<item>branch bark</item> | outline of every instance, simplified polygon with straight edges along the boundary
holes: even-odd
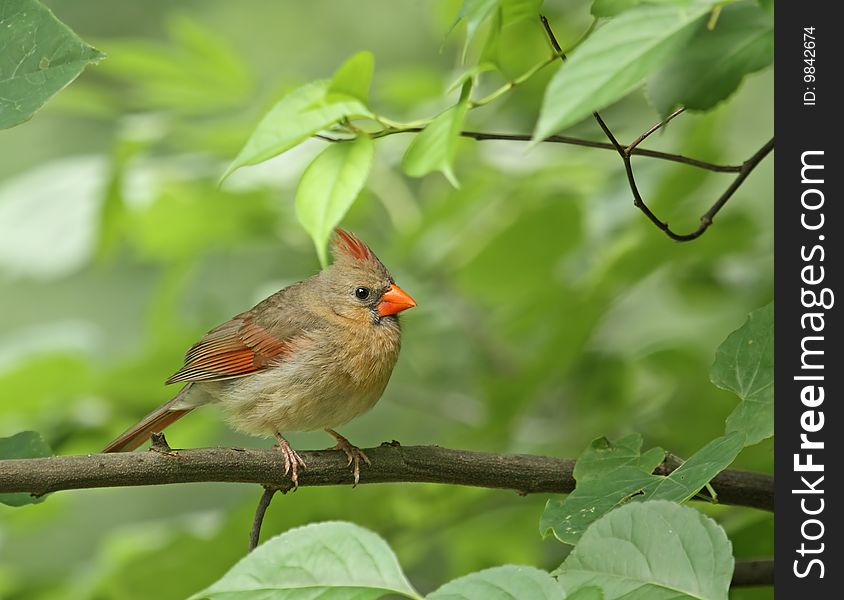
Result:
[[[640,148],[631,144],[630,154],[634,155],[665,160],[720,173],[738,173],[743,169],[742,165],[725,165],[704,161],[678,154]],[[533,140],[532,134],[513,134],[465,130],[458,132],[460,136],[473,139],[477,141],[518,141],[529,142]],[[608,150],[617,151],[616,147],[611,143],[560,135],[551,135],[541,141],[547,143],[556,143]],[[408,127],[397,129],[387,129],[371,133],[371,137],[376,138],[385,137],[402,133],[420,133],[425,127]],[[340,142],[349,141],[355,138],[338,138],[322,134],[317,134],[313,136],[330,142]]]
[[[0,492],[27,492],[37,495],[63,490],[91,488],[169,484],[195,482],[235,482],[260,484],[284,491],[290,489],[292,483],[283,475],[282,456],[273,449],[204,448],[200,449],[64,456],[0,461]],[[538,493],[569,493],[575,488],[572,472],[575,460],[531,455],[499,454],[425,446],[403,447],[395,441],[365,451],[373,463],[361,473],[360,484],[425,482],[513,490],[521,494]],[[773,477],[763,474],[726,469],[712,481],[720,503],[750,507],[773,511]],[[308,468],[300,473],[299,486],[352,485],[353,478],[343,452],[327,451],[300,452]],[[673,470],[673,465],[664,464],[656,472],[666,474]]]
[[[731,587],[769,586],[774,584],[774,560],[770,559],[763,559],[759,560],[746,560],[736,561],[735,568],[731,583]]]

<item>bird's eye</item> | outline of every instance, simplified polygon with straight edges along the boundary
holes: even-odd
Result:
[[[370,295],[370,289],[365,287],[358,287],[355,291],[355,296],[360,300],[366,300]]]

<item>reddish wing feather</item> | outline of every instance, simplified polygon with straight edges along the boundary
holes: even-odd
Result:
[[[289,343],[278,339],[269,333],[262,327],[243,318],[235,318],[214,329],[188,351],[184,366],[176,373],[168,379],[166,383],[194,381],[212,381],[239,377],[260,370],[289,351]]]

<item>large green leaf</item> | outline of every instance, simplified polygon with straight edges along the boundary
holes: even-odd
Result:
[[[440,114],[430,123],[411,141],[403,158],[402,164],[405,171],[409,176],[420,177],[435,171],[440,171],[454,187],[460,187],[452,170],[452,164],[456,151],[457,143],[468,108],[469,97],[472,84],[471,77],[463,83],[460,99],[457,104]]]
[[[349,97],[355,98],[367,106],[369,99],[369,90],[374,70],[374,57],[371,52],[363,51],[354,55],[343,64],[334,74],[329,89],[329,94],[334,93],[344,94]]]
[[[774,391],[773,387],[774,361],[773,302],[751,313],[744,325],[729,335],[716,352],[715,360],[710,373],[710,379],[718,387],[732,391],[743,400],[727,418],[726,430],[741,432],[746,436],[746,445],[752,445],[773,435],[774,417]]]
[[[607,17],[614,16],[641,4],[645,0],[594,0],[591,7],[591,14],[597,17]]]
[[[482,23],[489,17],[494,14],[499,4],[499,0],[464,0],[464,1],[449,31],[453,30],[462,19],[466,24],[466,36],[462,52],[462,56],[464,60],[469,47],[477,33]]]
[[[427,600],[562,600],[563,596],[556,582],[549,573],[533,567],[506,565],[476,572],[449,582],[427,596]]]
[[[331,81],[323,80],[310,83],[292,92],[277,103],[258,125],[238,155],[222,175],[223,180],[240,167],[259,163],[283,153],[316,133],[329,127],[344,118],[369,116],[369,110],[356,99],[337,93],[331,94],[331,101],[326,98],[331,85]]]
[[[601,588],[593,586],[585,586],[580,588],[565,597],[565,600],[604,600],[604,595]]]
[[[551,529],[556,537],[566,543],[575,544],[589,525],[597,519],[623,503],[653,483],[654,478],[653,471],[664,459],[666,453],[660,448],[653,448],[642,454],[643,440],[641,434],[632,434],[612,442],[602,437],[593,441],[577,460],[574,471],[574,476],[577,482],[575,490],[565,498],[553,497],[548,501],[540,521],[540,532],[545,536]]]
[[[493,16],[493,31],[491,35],[495,36],[501,28],[532,18],[537,18],[544,0],[464,0],[458,13],[449,31],[453,30],[460,21],[466,22],[466,36],[461,56],[464,60],[470,45],[478,33],[483,23]]]
[[[587,38],[573,53],[570,59],[557,71],[546,89],[539,119],[534,134],[534,140],[541,140],[567,127],[624,96],[642,83],[646,77],[672,60],[693,34],[695,25],[710,9],[714,1],[696,0],[687,7],[671,5],[643,5],[624,12]]]
[[[599,17],[608,17],[615,16],[634,7],[645,3],[652,4],[665,4],[688,5],[692,0],[594,0],[592,4],[591,11],[592,15]]]
[[[353,141],[333,144],[324,150],[309,166],[304,173],[296,193],[296,212],[300,222],[313,239],[318,255],[323,266],[327,264],[326,246],[333,229],[340,222],[354,202],[367,180],[372,164],[374,145],[371,139],[363,133]]]
[[[752,2],[743,2],[732,6],[725,7],[720,15],[715,29],[710,31],[704,24],[700,24],[697,32],[688,45],[670,64],[651,78],[647,85],[648,95],[660,114],[667,115],[679,104],[689,109],[706,110],[711,108],[734,92],[744,77],[771,64],[773,60],[773,16]]]
[[[351,523],[339,522],[323,522],[293,529],[264,543],[232,567],[220,580],[193,596],[192,600],[207,599],[212,600],[225,599],[252,600],[272,598],[278,600],[322,597],[329,598],[363,600],[375,599],[390,593],[416,599],[421,598],[405,577],[395,556],[385,541],[374,533]]]
[[[84,42],[72,31],[55,17],[50,10],[35,0],[4,0],[0,5],[0,129],[14,126],[27,120],[53,96],[75,79],[88,64],[99,62],[105,56]]]
[[[539,12],[543,4],[544,0],[500,0],[502,23],[504,27],[528,20],[533,19],[538,21]]]
[[[372,55],[363,51],[353,56],[337,70],[332,80],[321,80],[309,83],[295,90],[280,100],[260,122],[240,152],[221,177],[221,182],[238,168],[263,162],[288,150],[318,132],[328,128],[342,120],[373,116],[363,101],[367,96],[372,73]]]
[[[0,438],[0,460],[11,459],[32,458],[53,456],[52,450],[39,433],[32,431],[24,431],[9,437]],[[0,503],[12,506],[20,506],[43,502],[44,496],[35,497],[28,493],[2,493],[0,497]]]
[[[744,434],[740,432],[734,432],[727,435],[717,438],[706,445],[667,476],[657,477],[658,481],[653,485],[648,486],[641,496],[636,496],[636,500],[658,499],[683,502],[692,498],[713,478],[720,472],[732,463],[744,446]]]
[[[722,528],[711,519],[692,508],[665,501],[650,501],[630,504],[613,511],[592,524],[561,566],[553,573],[567,594],[592,585],[601,589],[606,600],[620,599],[675,600],[727,600],[729,587],[734,565],[731,544]]]
[[[565,498],[553,498],[548,501],[540,521],[540,532],[545,536],[550,529],[564,543],[575,544],[590,524],[613,509],[631,500],[666,500],[681,502],[691,499],[718,473],[731,464],[743,447],[744,435],[738,432],[713,440],[702,448],[668,476],[654,475],[653,471],[662,461],[665,455],[661,448],[653,448],[641,454],[643,440],[640,434],[632,434],[613,442],[598,437],[579,457],[574,470],[577,485],[574,491]]]

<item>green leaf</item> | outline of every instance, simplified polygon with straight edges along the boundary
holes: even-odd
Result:
[[[751,445],[772,436],[774,432],[773,345],[774,340],[773,323],[774,308],[772,303],[751,313],[742,327],[730,334],[717,350],[714,363],[710,373],[710,379],[716,386],[736,393],[742,401],[727,418],[725,430],[741,432],[746,436],[745,445]]]
[[[234,599],[243,600],[272,598],[276,600],[323,597],[366,600],[379,598],[386,594],[396,594],[415,599],[421,598],[408,582],[394,554],[385,541],[374,533],[351,523],[341,522],[323,522],[293,529],[264,543],[232,567],[220,580],[193,596],[191,600],[208,599]]]
[[[610,17],[615,16],[627,10],[645,3],[652,4],[663,4],[688,5],[692,0],[594,0],[592,4],[591,11],[592,15],[596,17]]]
[[[462,5],[449,30],[450,33],[462,19],[466,24],[466,36],[461,56],[464,61],[468,50],[468,49],[483,22],[491,15],[495,12],[499,5],[499,0],[464,0]]]
[[[654,485],[649,486],[641,496],[637,496],[635,500],[666,500],[678,502],[683,502],[692,498],[714,477],[732,463],[744,446],[744,433],[734,432],[715,439],[699,450],[679,467],[666,476],[658,477],[659,481]]]
[[[469,47],[479,31],[482,24],[491,17],[496,18],[491,35],[495,36],[500,29],[531,18],[537,19],[544,0],[465,0],[449,30],[450,33],[462,19],[466,24],[466,36],[460,59],[464,61]]]
[[[668,115],[678,104],[694,110],[708,110],[731,95],[737,88],[745,76],[768,66],[773,62],[773,17],[753,3],[745,2],[723,8],[715,29],[710,31],[704,23],[700,25],[696,34],[676,59],[650,79],[647,85],[648,96],[661,114]]]
[[[454,81],[447,87],[446,92],[448,95],[459,88],[461,89],[468,79],[469,80],[476,81],[481,73],[497,70],[495,64],[483,61],[478,64],[466,69],[456,77]]]
[[[645,0],[594,0],[591,7],[591,14],[596,17],[609,17],[614,16],[641,4]]]
[[[288,150],[320,131],[325,129],[345,118],[368,117],[372,116],[368,109],[358,100],[344,94],[334,93],[328,96],[332,81],[322,80],[305,85],[292,92],[279,101],[260,122],[243,148],[221,177],[221,182],[238,168],[263,162]]]
[[[604,596],[601,588],[593,586],[586,586],[578,589],[573,593],[566,596],[564,600],[604,600]]]
[[[349,59],[335,72],[328,90],[329,94],[341,94],[359,100],[362,104],[367,105],[369,100],[369,91],[374,70],[374,57],[372,53],[367,51],[363,51],[354,55]]]
[[[593,112],[601,109],[624,96],[642,83],[646,77],[672,60],[694,32],[694,24],[709,11],[714,2],[696,0],[691,6],[685,8],[671,5],[643,5],[625,12],[596,31],[575,50],[568,62],[555,73],[546,90],[538,122],[533,137],[536,142],[579,121]]]
[[[612,442],[602,437],[593,441],[577,460],[573,474],[577,482],[575,490],[565,498],[554,497],[548,501],[540,521],[540,533],[545,536],[551,529],[557,538],[566,543],[575,544],[589,525],[597,519],[625,502],[654,482],[653,470],[664,460],[665,452],[660,448],[654,448],[643,454],[641,452],[643,441],[641,434],[632,434]]]
[[[501,65],[501,41],[503,29],[503,18],[501,10],[496,10],[489,25],[487,35],[480,52],[478,59],[479,63],[492,65],[497,69],[503,72]]]
[[[734,565],[731,544],[722,528],[710,518],[689,507],[665,501],[650,501],[630,504],[613,511],[592,524],[561,566],[553,573],[567,594],[589,586],[601,588],[605,600],[643,598],[650,600],[727,600]]]
[[[649,475],[664,459],[665,453],[661,448],[653,448],[644,454],[640,454],[643,442],[641,434],[634,433],[612,442],[603,437],[594,440],[591,445],[579,458],[575,466],[573,474],[578,481],[587,481],[605,478],[613,476],[619,469],[631,467],[646,471]]]
[[[543,4],[543,0],[500,0],[502,20],[502,26],[505,27],[524,21],[532,19],[538,21],[540,10]]]
[[[296,211],[299,220],[314,242],[320,261],[324,267],[327,263],[326,245],[334,228],[340,222],[354,202],[368,178],[374,154],[374,143],[367,135],[363,134],[353,141],[332,144],[316,157],[304,172],[296,194]]]
[[[100,62],[105,55],[87,44],[65,25],[56,18],[50,10],[35,0],[5,0],[0,6],[0,109],[0,129],[14,126],[26,121],[53,96],[74,80],[88,64]]]
[[[34,458],[53,456],[55,454],[39,433],[32,431],[24,431],[9,437],[0,438],[0,460],[11,459]],[[28,493],[6,493],[0,494],[0,503],[12,506],[20,506],[44,502],[45,496],[35,497]]]
[[[410,177],[420,177],[437,170],[441,172],[455,188],[460,187],[452,170],[452,164],[456,151],[457,143],[468,108],[469,97],[472,85],[472,79],[467,79],[463,85],[460,98],[457,104],[443,112],[432,121],[411,141],[403,158],[402,164],[405,171]]]
[[[451,33],[460,21],[466,21],[466,36],[460,56],[460,61],[465,61],[471,45],[485,21],[491,19],[487,39],[481,52],[481,61],[498,63],[494,56],[497,52],[498,40],[502,29],[529,19],[538,19],[543,0],[464,0],[447,33]]]
[[[577,485],[574,491],[565,498],[553,498],[548,501],[540,522],[540,531],[544,536],[551,529],[557,538],[566,543],[575,544],[589,525],[604,514],[629,501],[660,500],[683,502],[692,498],[716,475],[732,463],[744,445],[744,434],[736,432],[716,439],[710,442],[667,476],[653,474],[654,469],[663,461],[665,454],[661,448],[653,448],[641,454],[643,441],[640,434],[632,434],[611,442],[604,438],[597,438],[579,457],[574,470]]]
[[[562,600],[562,595],[556,582],[548,572],[533,567],[506,565],[476,572],[449,582],[427,596],[427,600]]]

